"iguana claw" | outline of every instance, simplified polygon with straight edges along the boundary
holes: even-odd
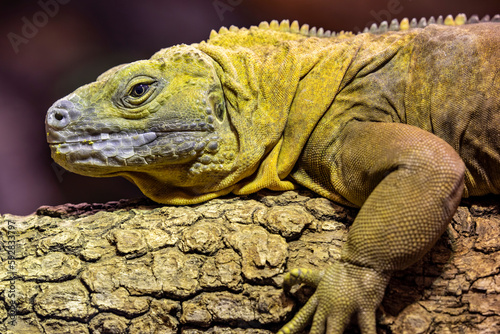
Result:
[[[376,332],[375,312],[383,297],[389,278],[388,274],[378,272],[370,268],[362,267],[346,263],[338,262],[329,267],[326,271],[322,272],[310,270],[294,269],[285,276],[285,286],[302,282],[308,285],[317,285],[317,289],[302,309],[296,314],[294,318],[278,331],[278,334],[296,334],[300,332],[312,321],[311,334],[338,334],[342,333],[353,315],[357,314],[360,328],[363,333],[370,334]]]

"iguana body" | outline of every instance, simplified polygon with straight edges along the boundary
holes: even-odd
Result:
[[[325,33],[285,22],[246,29],[222,29],[205,42],[162,49],[150,59],[116,67],[101,75],[96,82],[82,87],[53,105],[47,115],[48,140],[55,160],[70,171],[91,176],[123,176],[135,183],[148,197],[165,204],[192,204],[229,193],[248,194],[263,188],[286,190],[303,185],[334,201],[361,207],[350,231],[339,261],[321,273],[294,270],[285,278],[288,285],[300,280],[318,286],[316,292],[294,319],[282,329],[281,333],[297,333],[314,317],[311,333],[341,333],[353,314],[357,314],[360,327],[366,333],[375,333],[375,311],[382,298],[391,272],[411,265],[431,247],[447,226],[462,196],[500,192],[500,23],[490,22],[461,25],[466,20],[460,16],[447,22],[454,26],[432,24],[424,28],[408,29],[406,20],[396,30],[380,34],[341,34],[335,37],[316,37]]]

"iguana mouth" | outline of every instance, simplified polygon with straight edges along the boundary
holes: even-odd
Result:
[[[164,162],[184,160],[195,157],[205,149],[212,151],[217,151],[219,137],[208,132],[199,130],[189,131],[164,131],[158,132],[150,131],[141,133],[137,131],[112,133],[104,133],[93,135],[72,136],[61,142],[50,142],[51,151],[56,161],[65,166],[69,163],[70,165],[90,167],[94,166],[125,167],[142,166],[159,162]],[[70,170],[75,168],[68,166]]]
[[[146,144],[155,140],[158,135],[154,132],[148,132],[140,133],[136,131],[129,132],[122,132],[112,133],[104,132],[99,134],[93,135],[85,135],[71,136],[66,139],[62,140],[48,140],[50,145],[63,144],[76,144],[74,143],[89,144],[99,142],[120,141],[124,139],[130,139],[132,145],[136,146],[140,146]]]

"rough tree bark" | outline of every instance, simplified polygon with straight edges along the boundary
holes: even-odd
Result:
[[[284,295],[281,288],[283,273],[293,267],[320,268],[336,260],[356,211],[334,204],[307,191],[281,193],[262,192],[245,198],[228,197],[189,207],[160,206],[145,200],[125,200],[103,204],[83,204],[41,208],[33,215],[22,217],[6,214],[0,216],[1,249],[0,290],[0,333],[183,333],[273,333],[290,318],[312,290],[301,286]],[[462,203],[448,232],[424,259],[405,271],[398,272],[392,280],[378,315],[379,333],[499,333],[500,322],[500,206],[498,196]],[[354,325],[349,332],[357,333]]]

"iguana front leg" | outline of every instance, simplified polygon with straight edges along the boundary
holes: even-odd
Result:
[[[314,294],[304,310],[281,329],[278,333],[298,333],[312,319],[311,334],[342,333],[352,316],[356,313],[362,333],[376,333],[375,311],[381,301],[392,271],[406,268],[420,258],[429,250],[446,228],[459,203],[463,190],[464,164],[452,147],[442,140],[430,133],[408,125],[392,123],[374,123],[353,121],[345,127],[339,146],[336,142],[327,147],[312,143],[309,159],[314,160],[314,152],[322,152],[324,165],[318,167],[319,171],[309,171],[310,176],[320,180],[325,170],[329,171],[331,185],[340,195],[361,208],[348,234],[348,239],[342,251],[340,260],[326,270]],[[298,279],[293,275],[288,275],[286,281]],[[336,149],[329,149],[333,145],[338,145]]]

